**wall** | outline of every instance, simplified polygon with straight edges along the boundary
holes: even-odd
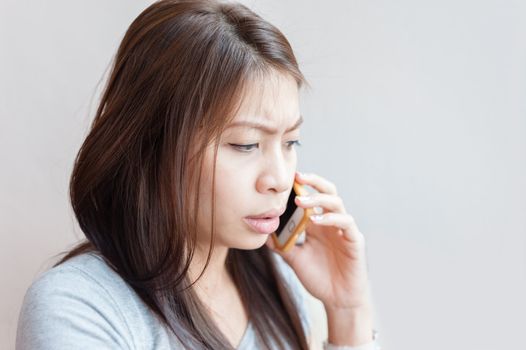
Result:
[[[313,89],[302,92],[302,110],[305,120],[300,158],[301,169],[318,173],[333,181],[367,239],[368,259],[378,328],[384,349],[410,350],[526,348],[524,337],[526,281],[526,50],[526,2],[509,0],[375,1],[244,1],[288,36]],[[54,255],[64,250],[82,236],[68,203],[67,185],[73,159],[87,131],[107,67],[128,25],[151,1],[18,1],[8,0],[0,3],[0,204],[0,263],[3,279],[0,291],[0,349],[13,348],[18,314],[23,295],[33,278],[52,264]],[[326,334],[321,305],[311,299],[311,308],[319,338]]]

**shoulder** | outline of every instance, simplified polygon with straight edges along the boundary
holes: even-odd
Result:
[[[138,328],[147,328],[149,322],[146,308],[132,289],[102,258],[93,252],[79,255],[43,273],[30,285],[24,297],[18,323],[16,349],[95,349],[126,349],[135,347],[134,340]]]

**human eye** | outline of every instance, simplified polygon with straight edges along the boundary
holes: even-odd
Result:
[[[242,144],[234,144],[230,143],[229,145],[242,152],[249,153],[253,148],[254,147],[258,147],[259,144],[258,143],[252,144],[240,145]]]
[[[294,145],[300,146],[302,145],[299,140],[291,140],[293,141],[288,141],[287,143],[287,147],[290,149],[292,149]]]

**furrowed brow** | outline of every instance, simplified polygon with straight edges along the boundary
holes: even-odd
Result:
[[[278,133],[278,130],[272,127],[257,122],[243,121],[237,121],[239,122],[234,122],[230,124],[226,127],[227,129],[233,127],[245,127],[253,129],[257,129],[262,131],[265,133],[273,135]],[[303,117],[300,115],[299,119],[290,127],[285,130],[285,134],[292,131],[298,129],[303,122]]]

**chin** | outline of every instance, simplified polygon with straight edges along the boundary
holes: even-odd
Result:
[[[249,233],[249,237],[244,238],[239,240],[231,245],[231,248],[234,248],[242,250],[253,250],[261,248],[267,241],[269,234]]]

